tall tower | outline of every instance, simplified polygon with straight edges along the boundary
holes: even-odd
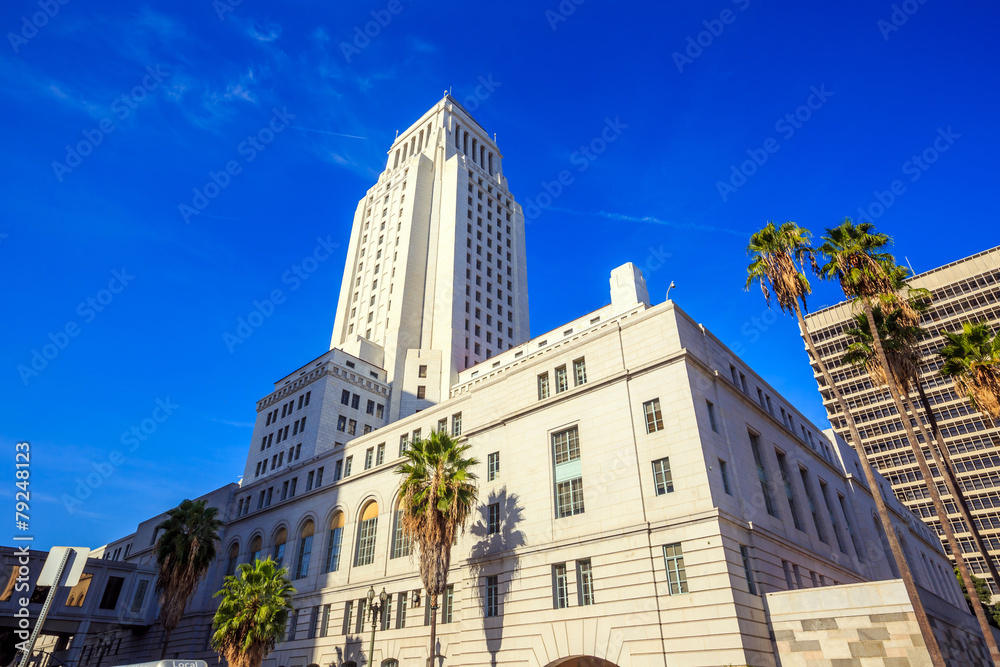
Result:
[[[359,203],[355,214],[331,345],[351,351],[369,341],[384,349],[384,364],[392,390],[388,418],[390,422],[446,399],[460,371],[529,339],[524,223],[522,208],[514,201],[502,172],[502,153],[487,133],[455,99],[447,95],[393,141],[385,170]]]

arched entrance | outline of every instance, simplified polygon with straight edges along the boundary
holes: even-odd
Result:
[[[571,657],[561,658],[549,663],[546,667],[618,667],[613,663],[603,659],[591,656],[569,656]]]

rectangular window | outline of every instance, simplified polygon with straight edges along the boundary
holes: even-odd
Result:
[[[443,595],[443,600],[441,622],[443,623],[451,623],[453,620],[454,604],[454,585],[448,585]]]
[[[548,372],[538,375],[537,381],[538,387],[538,393],[539,401],[548,398],[550,394],[549,383],[549,375]]]
[[[487,533],[490,534],[496,534],[500,532],[500,507],[499,503],[492,503],[488,505],[488,510]]]
[[[565,365],[555,368],[555,391],[557,394],[566,391],[568,388],[568,380],[567,369]]]
[[[835,509],[829,497],[827,484],[820,480],[820,488],[822,497],[827,508],[833,532],[839,549],[842,553],[846,554],[847,552],[844,546],[838,526],[839,523],[836,516]]]
[[[336,482],[340,480],[343,474],[343,460],[341,459],[335,463],[334,473],[334,477],[333,481]]]
[[[337,424],[337,430],[342,432],[346,430],[347,420],[345,416],[339,416]]]
[[[399,456],[403,456],[409,447],[409,434],[408,433],[400,435],[399,450]]]
[[[552,565],[553,605],[555,609],[560,609],[568,607],[568,579],[566,563]]]
[[[315,488],[319,488],[321,486],[324,472],[324,467],[319,467],[316,472],[315,484]]]
[[[367,616],[367,598],[362,598],[358,600],[355,628],[355,634],[360,634],[363,630],[366,616]]]
[[[460,437],[462,434],[462,413],[460,412],[452,415],[452,437]]]
[[[488,481],[493,481],[498,477],[500,470],[500,452],[493,452],[488,455],[488,469],[487,473]]]
[[[574,376],[574,386],[579,386],[586,383],[587,379],[586,373],[585,360],[581,358],[573,362]]]
[[[643,409],[647,433],[652,433],[663,429],[664,428],[659,399],[657,398],[643,403]]]
[[[575,426],[571,428],[552,435],[555,463],[557,466],[563,464],[579,460],[580,452],[578,430]]]
[[[421,378],[426,378],[427,376],[427,366],[425,365],[419,365],[418,368],[418,377]]]
[[[328,534],[328,544],[327,553],[326,572],[334,572],[338,570],[342,546],[343,534],[343,527],[342,526],[330,530]]]
[[[683,594],[688,592],[687,580],[683,557],[682,548],[680,543],[676,543],[663,546],[667,576],[668,588],[668,593],[671,595]]]
[[[382,465],[384,461],[385,455],[385,443],[381,443],[377,446],[376,453],[376,460],[375,465]]]
[[[796,501],[787,471],[786,459],[784,454],[776,450],[776,456],[778,463],[779,471],[785,488],[787,500],[795,527],[799,530],[804,530],[801,524]]]
[[[343,475],[345,478],[350,476],[351,473],[353,456],[348,456],[344,463],[344,471]]]
[[[125,580],[124,577],[109,576],[99,607],[101,609],[111,610],[115,609]]]
[[[557,483],[556,495],[557,497],[557,516],[561,518],[585,512],[582,488],[582,479],[577,478],[572,480]]]
[[[341,402],[344,405],[349,405],[350,401],[351,392],[346,389],[342,391]]]
[[[669,462],[669,457],[665,457],[652,462],[656,492],[657,496],[673,492],[674,490]]]
[[[437,427],[437,432],[442,433],[447,433],[448,429],[448,418],[443,418],[438,420]]]
[[[369,519],[362,521],[359,531],[359,537],[356,566],[370,565],[374,559],[374,555],[377,521],[377,516]]]
[[[750,560],[749,549],[746,545],[740,545],[740,550],[743,566],[748,587],[748,592],[753,595],[757,594],[753,573]]]
[[[577,561],[577,571],[578,605],[585,606],[594,604],[594,597],[593,574],[592,572],[591,559]]]
[[[323,605],[322,611],[321,624],[319,634],[320,637],[325,637],[329,636],[329,631],[331,610],[332,604]]]
[[[360,404],[360,396],[356,394],[355,393],[352,397],[351,406],[354,409],[358,409]]]
[[[819,539],[824,543],[828,543],[817,511],[816,505],[814,501],[811,487],[809,483],[807,470],[800,467],[800,476],[806,494],[809,507]]]
[[[351,418],[348,422],[348,428],[347,433],[351,435],[356,435],[357,421]]]
[[[397,509],[395,513],[394,530],[391,557],[393,559],[411,555],[412,539],[403,531],[403,509]]]
[[[772,502],[770,494],[770,486],[767,471],[763,461],[759,446],[760,440],[760,436],[752,432],[748,432],[752,452],[756,467],[762,493],[767,511],[771,516],[778,517],[778,513]]]
[[[367,470],[371,468],[373,463],[374,448],[370,447],[366,450],[364,469]]]
[[[714,405],[711,401],[706,401],[707,408],[711,427],[712,431],[718,433],[718,429],[715,412]]]
[[[307,476],[306,491],[312,490],[314,479],[314,471],[310,471]]]
[[[372,400],[368,400],[366,406],[366,414],[372,415],[375,411],[375,402]]]
[[[421,385],[417,387],[417,398],[420,399],[425,399],[426,397],[426,387],[422,385]]]
[[[496,617],[498,614],[498,575],[487,576],[486,585],[485,617]]]
[[[396,629],[401,629],[405,628],[406,615],[408,598],[408,592],[401,592],[397,594]]]
[[[744,393],[749,394],[748,386],[745,375],[741,372],[739,374],[741,387]]]

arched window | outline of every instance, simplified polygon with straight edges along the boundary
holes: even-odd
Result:
[[[262,539],[259,535],[254,537],[250,544],[248,561],[251,565],[260,558],[262,547]]]
[[[398,504],[394,516],[393,539],[390,558],[397,558],[411,555],[412,541],[410,537],[403,532],[403,510]]]
[[[378,512],[378,506],[376,502],[372,501],[363,510],[358,531],[358,543],[355,566],[359,566],[371,564],[374,558]]]
[[[381,667],[399,667],[398,660],[390,658],[382,661]]]
[[[345,517],[343,513],[338,511],[334,514],[329,527],[326,562],[326,572],[333,572],[338,570],[339,566],[345,521]]]
[[[274,550],[273,555],[273,559],[279,567],[282,565],[285,552],[285,548],[287,540],[287,532],[283,527],[276,535]]]
[[[235,574],[239,552],[238,544],[234,543],[230,548],[228,556],[228,560],[226,570],[226,576],[231,576]]]
[[[309,520],[303,527],[300,537],[295,576],[296,579],[302,578],[308,575],[309,564],[315,527],[313,521]]]

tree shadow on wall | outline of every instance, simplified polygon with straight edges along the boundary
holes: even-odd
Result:
[[[491,493],[486,501],[477,508],[477,519],[469,531],[477,540],[470,553],[470,566],[478,587],[477,601],[480,609],[487,646],[491,656],[490,667],[496,667],[497,656],[502,646],[504,625],[504,607],[510,589],[520,570],[520,559],[515,551],[526,544],[525,535],[517,528],[523,520],[523,509],[516,494],[508,494],[505,486],[498,491]],[[495,608],[496,614],[487,617],[487,577],[497,575],[497,588]],[[490,518],[492,506],[497,507],[492,523]]]

